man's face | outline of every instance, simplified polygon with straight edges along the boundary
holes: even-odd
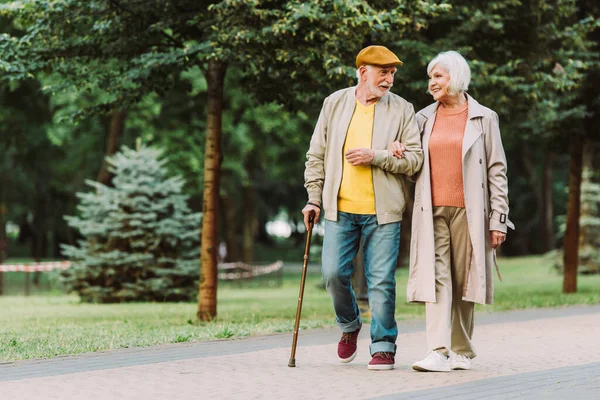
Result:
[[[388,94],[393,85],[394,75],[397,69],[393,64],[388,66],[368,66],[360,67],[365,69],[362,76],[366,78],[366,84],[369,91],[374,97],[380,98]]]

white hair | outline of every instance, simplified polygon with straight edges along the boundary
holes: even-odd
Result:
[[[450,77],[448,90],[448,94],[455,95],[467,91],[471,77],[471,72],[468,63],[462,55],[455,51],[446,51],[440,53],[431,60],[427,67],[427,74],[429,75],[435,66],[438,65],[446,69]]]
[[[356,76],[359,84],[361,82],[360,67],[356,69]],[[370,70],[372,67],[372,65],[364,64],[366,65],[364,65],[367,70]]]

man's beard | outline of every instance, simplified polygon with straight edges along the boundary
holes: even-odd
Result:
[[[386,87],[383,87],[377,86],[369,82],[368,84],[368,88],[371,94],[379,98],[383,97],[387,92],[384,90],[386,89],[390,90],[393,85],[393,83]]]

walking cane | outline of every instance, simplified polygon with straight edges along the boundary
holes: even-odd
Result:
[[[298,302],[292,346],[291,355],[288,363],[288,367],[295,367],[295,356],[300,320],[303,298],[309,255],[310,244],[314,223],[315,213],[312,209],[309,214],[308,223],[308,229],[304,256],[304,260],[302,272],[301,283]]]

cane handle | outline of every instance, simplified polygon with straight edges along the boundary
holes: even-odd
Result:
[[[313,225],[314,224],[314,220],[316,216],[316,214],[314,210],[310,210],[309,213],[308,219],[309,225]]]

